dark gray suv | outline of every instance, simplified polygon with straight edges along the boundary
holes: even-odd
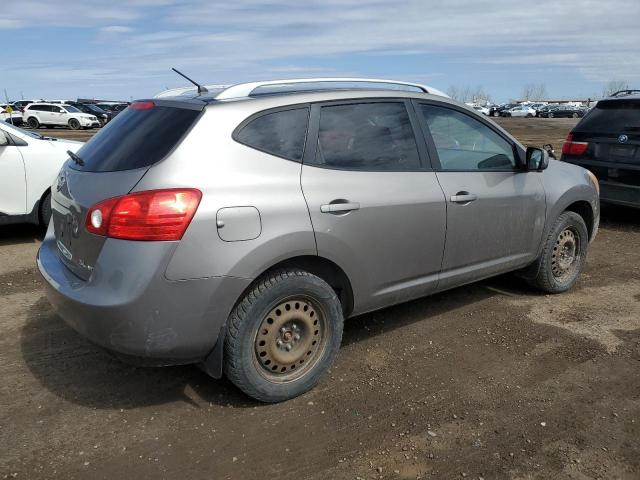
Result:
[[[586,169],[548,159],[543,149],[525,148],[492,121],[429,87],[398,82],[325,79],[244,84],[197,94],[185,90],[133,103],[67,161],[52,188],[52,220],[37,259],[52,304],[67,323],[92,341],[129,360],[148,365],[199,363],[213,378],[224,374],[248,395],[266,402],[282,401],[311,389],[333,362],[342,339],[343,319],[516,269],[536,287],[552,294],[570,289],[583,268],[589,243],[596,233],[599,220],[598,183]]]

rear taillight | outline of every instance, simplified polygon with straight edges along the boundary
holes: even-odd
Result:
[[[157,241],[180,240],[190,223],[198,207],[202,194],[198,189],[166,189],[139,192],[112,198],[100,202],[89,209],[85,224],[87,231],[94,234],[114,238],[145,241]]]
[[[588,142],[577,142],[573,140],[573,134],[569,133],[563,145],[562,150],[562,155],[581,155],[587,150],[588,146]]]

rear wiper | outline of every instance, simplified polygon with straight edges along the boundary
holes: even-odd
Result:
[[[74,162],[80,166],[84,166],[85,164],[83,160],[76,154],[70,150],[67,151],[67,152],[70,157]]]

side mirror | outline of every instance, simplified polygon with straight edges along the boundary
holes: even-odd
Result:
[[[528,171],[541,171],[547,168],[549,163],[549,156],[547,152],[543,149],[534,147],[527,147],[526,154],[526,166]]]
[[[9,139],[5,133],[4,131],[0,130],[0,147],[9,145]]]

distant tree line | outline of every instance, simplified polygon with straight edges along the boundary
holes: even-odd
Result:
[[[485,105],[491,103],[492,99],[491,95],[481,86],[472,87],[470,86],[460,86],[452,85],[445,91],[449,96],[455,100],[465,103],[471,103],[481,105]],[[546,84],[543,83],[527,84],[523,88],[519,100],[524,101],[537,101],[549,99]],[[607,97],[616,92],[622,90],[630,89],[629,83],[621,80],[611,80],[605,84],[601,96],[595,93],[589,97],[595,101],[598,97],[602,98]]]

